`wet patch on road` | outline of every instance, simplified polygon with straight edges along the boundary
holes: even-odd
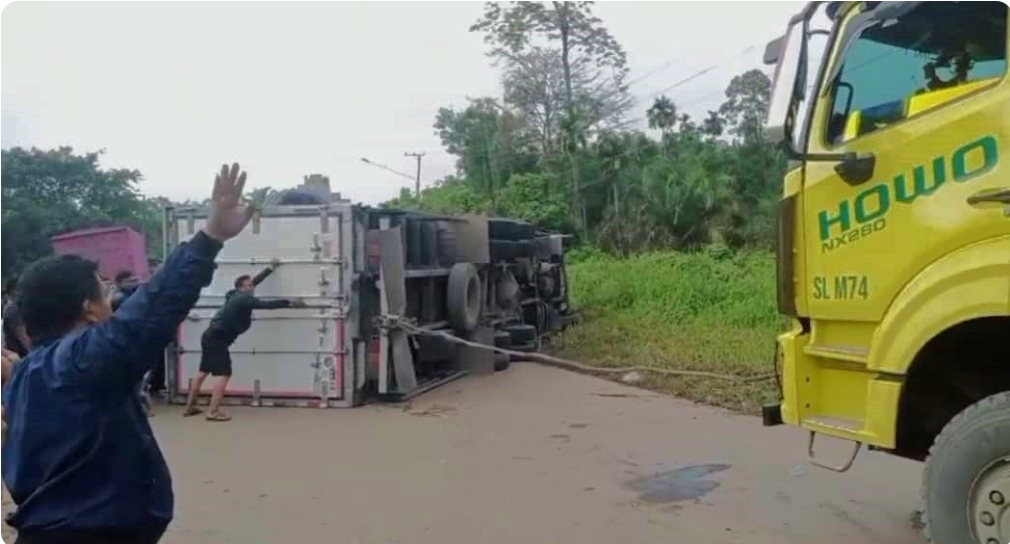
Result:
[[[640,499],[646,502],[655,503],[669,503],[690,500],[698,501],[702,497],[720,486],[719,482],[705,478],[709,475],[727,470],[732,466],[727,464],[699,464],[646,476],[630,482],[629,487],[640,493]]]

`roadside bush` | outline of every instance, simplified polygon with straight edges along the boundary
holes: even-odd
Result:
[[[775,309],[774,257],[766,252],[734,252],[722,246],[694,253],[658,252],[620,259],[587,248],[571,252],[570,276],[574,306],[583,313],[583,322],[562,335],[559,348],[572,358],[597,365],[616,367],[640,365],[666,368],[700,370],[744,376],[755,376],[771,372],[775,337],[784,322]],[[753,412],[774,393],[772,381],[743,383],[707,379],[645,375],[643,383],[696,400]]]

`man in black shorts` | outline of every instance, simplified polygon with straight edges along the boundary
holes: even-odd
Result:
[[[255,288],[279,266],[279,262],[276,258],[269,266],[254,277],[244,275],[235,279],[234,288],[226,294],[224,306],[214,315],[207,329],[201,337],[201,358],[199,371],[191,387],[183,415],[187,417],[203,413],[195,404],[203,383],[209,374],[219,378],[214,386],[207,417],[207,421],[228,421],[232,418],[221,410],[220,405],[232,373],[232,365],[229,348],[241,334],[245,333],[251,327],[253,310],[262,309],[273,309],[304,306],[303,301],[292,299],[283,299],[267,301],[255,297]]]

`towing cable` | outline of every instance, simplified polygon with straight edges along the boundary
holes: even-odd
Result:
[[[531,362],[590,375],[603,375],[626,374],[632,372],[651,373],[669,376],[686,376],[744,383],[758,382],[776,378],[776,373],[747,377],[703,371],[670,369],[651,366],[599,367],[541,353],[516,351],[465,339],[441,330],[432,330],[418,327],[409,319],[389,315],[376,317],[376,326],[387,330],[400,329],[414,336],[426,336],[440,338],[451,343],[479,349],[484,349],[514,357],[520,362]]]

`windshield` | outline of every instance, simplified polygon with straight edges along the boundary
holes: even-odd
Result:
[[[864,23],[847,43],[831,87],[833,116],[826,139],[830,144],[845,141],[880,129],[900,120],[942,104],[999,78],[1006,72],[1006,6],[997,2],[958,3],[954,2],[924,3],[897,19]]]

